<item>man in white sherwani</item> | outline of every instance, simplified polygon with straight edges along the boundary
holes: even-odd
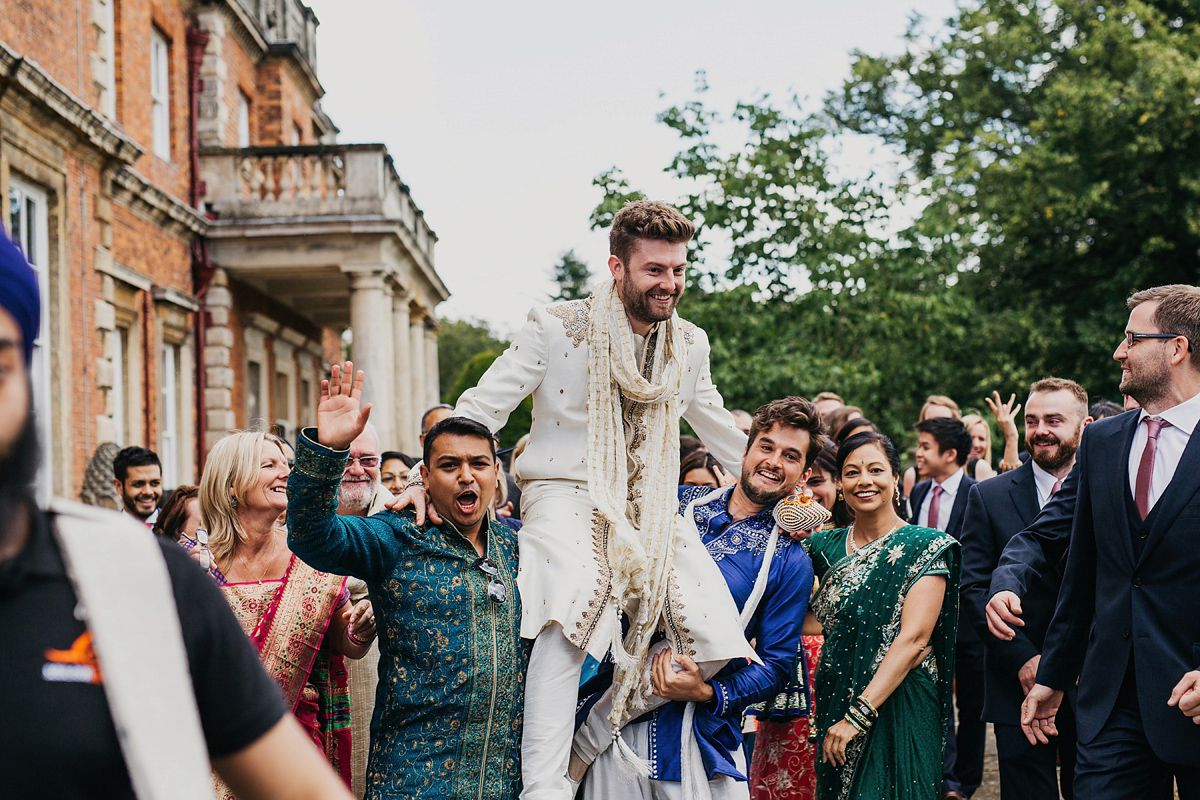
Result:
[[[529,444],[512,469],[522,489],[523,526],[519,534],[519,585],[522,602],[521,636],[534,640],[527,677],[522,748],[523,800],[570,800],[574,790],[566,778],[580,671],[587,653],[600,660],[611,648],[615,662],[613,724],[616,731],[643,708],[650,697],[646,654],[655,631],[662,630],[681,662],[710,676],[730,658],[756,658],[742,634],[737,611],[721,574],[699,540],[676,532],[679,418],[686,419],[712,454],[733,474],[738,474],[746,442],[711,379],[707,334],[673,313],[682,291],[692,225],[673,206],[642,200],[626,205],[616,216],[610,233],[611,277],[588,298],[533,308],[523,329],[473,388],[463,394],[453,412],[499,430],[524,397],[533,395],[533,419]],[[623,638],[619,612],[625,612],[630,628]]]

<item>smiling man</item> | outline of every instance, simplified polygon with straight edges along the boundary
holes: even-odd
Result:
[[[154,451],[133,445],[118,452],[113,461],[114,487],[121,497],[124,511],[151,527],[157,519],[158,511],[163,492],[161,463]]]
[[[651,676],[657,707],[621,730],[622,742],[650,764],[650,777],[638,778],[620,767],[609,744],[613,741],[608,716],[611,693],[596,702],[576,737],[573,767],[577,777],[581,766],[594,760],[583,797],[610,800],[691,797],[696,785],[707,781],[712,798],[749,797],[740,721],[747,705],[772,698],[785,686],[796,660],[803,621],[813,581],[813,567],[807,553],[786,534],[775,534],[775,505],[791,494],[825,444],[820,416],[813,405],[801,397],[787,397],[760,407],[753,417],[738,483],[730,489],[678,487],[679,511],[718,568],[740,611],[746,636],[755,641],[756,661],[737,660],[713,675],[687,655],[661,649],[654,655]],[[687,775],[691,762],[682,756],[693,740],[704,766]]]
[[[660,626],[699,663],[753,655],[738,626],[736,609],[711,559],[693,547],[689,564],[675,544],[679,419],[686,419],[709,450],[730,472],[738,472],[746,442],[710,379],[708,339],[702,330],[678,317],[674,309],[683,291],[693,225],[670,205],[644,200],[628,204],[615,215],[610,235],[609,279],[585,299],[536,307],[513,342],[453,410],[498,432],[524,397],[533,397],[533,421],[528,446],[512,467],[522,493],[521,559],[522,635],[535,641],[530,662],[522,755],[524,800],[570,800],[573,792],[566,778],[578,682],[586,654],[600,659],[612,648],[618,666],[613,721],[618,729],[627,721],[632,698],[647,662],[650,639]],[[628,614],[632,635],[623,638],[619,614]],[[421,499],[409,493],[396,504]]]
[[[370,406],[360,407],[362,379],[347,361],[344,373],[335,364],[329,381],[323,382],[316,429],[303,430],[289,483],[288,542],[293,552],[314,567],[363,579],[369,587],[378,618],[380,686],[371,724],[372,738],[366,778],[366,797],[378,800],[440,798],[512,800],[519,784],[519,740],[527,647],[520,636],[515,533],[488,517],[498,479],[493,440],[489,429],[469,419],[449,416],[425,434],[422,477],[439,524],[418,525],[411,513],[382,512],[373,516],[339,516],[334,512],[349,452],[362,437]]]
[[[1051,377],[1032,383],[1025,407],[1025,442],[1031,458],[1019,467],[971,487],[961,534],[963,566],[960,626],[971,626],[985,643],[985,660],[982,720],[993,723],[997,748],[1002,800],[1058,800],[1060,783],[1063,797],[1071,798],[1075,759],[1074,698],[1059,712],[1059,735],[1052,746],[1032,746],[1019,728],[1020,706],[1033,683],[1063,574],[1061,562],[1029,582],[1022,598],[1027,623],[1012,640],[1000,640],[987,632],[984,610],[993,578],[1005,572],[997,569],[1006,545],[1032,522],[1044,505],[1059,491],[1072,468],[1084,428],[1090,421],[1087,392],[1074,381]]]

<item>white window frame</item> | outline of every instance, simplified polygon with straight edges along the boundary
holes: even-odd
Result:
[[[114,442],[122,448],[127,446],[127,394],[126,357],[130,333],[128,328],[118,326],[111,333],[112,350],[109,354],[112,365],[112,385],[110,390],[113,410],[113,430]]]
[[[8,203],[4,210],[5,227],[35,270],[40,291],[41,323],[34,345],[30,374],[33,391],[33,406],[42,456],[39,463],[36,491],[38,501],[44,504],[50,500],[53,491],[52,460],[51,355],[49,305],[50,284],[49,273],[48,201],[46,192],[10,174]],[[14,203],[18,203],[21,213],[15,225],[12,212]]]
[[[152,110],[152,150],[155,156],[167,161],[171,159],[170,136],[170,100],[169,65],[170,45],[166,38],[156,29],[152,29],[151,44],[151,88]]]
[[[182,436],[180,428],[180,373],[182,358],[182,346],[169,342],[163,342],[161,346],[161,361],[162,365],[161,384],[162,403],[161,428],[158,445],[158,453],[162,466],[163,487],[173,488],[179,485],[179,466]]]
[[[237,123],[237,146],[240,148],[245,148],[250,146],[250,102],[244,93],[238,90]]]

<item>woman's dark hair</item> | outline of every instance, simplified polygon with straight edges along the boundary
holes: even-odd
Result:
[[[863,428],[871,431],[878,432],[878,427],[868,419],[861,417],[857,417],[847,421],[838,431],[834,432],[834,439],[835,443],[841,443],[853,435],[857,432],[863,432]]]
[[[697,450],[703,449],[703,445],[700,439],[684,434],[679,435],[680,451],[681,460]]]
[[[190,485],[181,485],[171,492],[170,496],[161,509],[158,517],[152,528],[154,534],[166,537],[173,541],[178,540],[188,516],[187,509],[188,500],[198,499],[199,487]]]
[[[836,478],[837,474],[837,455],[838,449],[836,445],[832,443],[828,443],[814,459],[811,465],[812,469],[819,469],[829,474],[832,478]]]
[[[680,462],[679,485],[683,485],[687,474],[696,469],[707,469],[719,483],[719,476],[715,469],[718,463],[713,455],[704,449],[696,449],[687,454]]]
[[[432,447],[437,438],[444,434],[477,437],[488,441],[492,460],[496,460],[495,440],[489,429],[476,421],[465,417],[450,416],[435,424],[425,435],[423,454],[424,463],[432,469]]]
[[[897,450],[888,437],[875,431],[866,431],[853,434],[843,441],[838,451],[835,477],[840,478],[846,461],[853,452],[862,447],[871,444],[879,446],[886,458],[894,474],[898,479],[902,474],[900,458]]]
[[[888,437],[876,431],[863,431],[849,436],[838,448],[836,464],[835,478],[840,480],[844,464],[852,453],[864,446],[876,444],[884,454],[895,477],[899,480],[902,474],[900,458],[895,446]],[[848,507],[843,497],[835,502],[833,512],[833,522],[839,527],[844,527],[854,522],[854,511]],[[897,513],[901,512],[893,497],[894,507]]]

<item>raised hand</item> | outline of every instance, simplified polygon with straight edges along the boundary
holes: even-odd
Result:
[[[370,403],[360,408],[363,382],[363,371],[354,372],[352,362],[347,361],[343,369],[336,364],[332,366],[329,380],[323,380],[321,386],[321,400],[317,410],[317,430],[319,443],[334,450],[348,450],[352,441],[365,430],[371,407]]]
[[[1010,430],[1015,436],[1017,432],[1016,417],[1022,408],[1021,404],[1016,403],[1016,393],[1012,394],[1006,404],[1002,403],[998,391],[993,390],[991,398],[985,397],[984,399],[1000,425],[1007,435]]]

